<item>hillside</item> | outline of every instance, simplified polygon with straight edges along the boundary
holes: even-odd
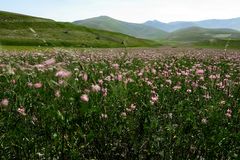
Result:
[[[76,21],[73,23],[88,27],[110,31],[117,32],[129,35],[140,38],[149,39],[153,40],[165,37],[167,33],[166,32],[156,28],[147,26],[142,24],[132,23],[125,22],[121,21],[105,16],[99,16],[101,17],[97,17],[84,20]]]
[[[209,40],[226,39],[240,39],[240,32],[230,29],[211,29],[196,27],[191,27],[189,28],[181,29],[170,33],[166,38],[165,40],[172,41],[192,42],[196,42]]]
[[[185,21],[181,21],[166,23],[161,22],[156,20],[150,21],[145,22],[144,24],[148,26],[163,30],[169,32],[175,31],[179,29],[182,29],[190,27],[196,27],[209,28],[216,29],[221,28],[225,28],[237,30],[240,30],[240,18],[235,18],[231,19],[213,19],[198,21],[188,21],[190,22]]]
[[[72,24],[73,23],[66,23],[56,22],[52,20],[13,13],[0,11],[0,45],[29,46],[60,46],[83,47],[123,47],[124,44],[130,47],[154,46],[159,45],[154,42],[147,40],[140,39],[119,33],[117,33],[106,31],[98,30]]]

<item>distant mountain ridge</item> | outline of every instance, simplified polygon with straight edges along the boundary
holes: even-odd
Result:
[[[166,36],[167,34],[168,33],[160,29],[142,24],[132,23],[121,21],[114,19],[110,17],[104,16],[99,16],[101,17],[96,17],[88,19],[76,21],[72,23],[76,24],[92,28],[100,29],[115,32],[117,32],[133,36],[139,38],[155,40]]]
[[[164,23],[157,20],[149,21],[145,22],[144,24],[148,26],[155,27],[155,28],[163,30],[167,32],[171,32],[175,31],[179,29],[182,29],[190,27],[194,27],[211,28],[217,29],[221,28],[225,28],[237,30],[240,30],[240,16],[239,18],[225,19],[213,19],[198,21],[188,21],[190,22],[184,21],[179,21],[167,23]]]

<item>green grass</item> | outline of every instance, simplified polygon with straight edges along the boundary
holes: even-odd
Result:
[[[218,48],[223,49],[227,48],[228,50],[228,48],[231,49],[240,49],[240,40],[225,40],[221,39],[223,40],[206,41],[203,41],[195,43],[192,45],[206,48]]]
[[[201,46],[221,48],[222,45],[224,47],[229,38],[230,41],[231,39],[232,45],[228,46],[231,48],[238,48],[238,43],[240,39],[240,32],[235,30],[229,29],[209,29],[197,27],[189,27],[191,28],[177,30],[177,31],[169,33],[169,35],[165,38],[159,40],[160,43],[171,45],[173,44],[184,45],[201,45]]]
[[[155,46],[160,45],[155,42],[149,40],[139,39],[129,36],[123,34],[105,31],[93,29],[90,29],[86,27],[79,26],[69,23],[56,22],[51,20],[44,19],[16,14],[4,12],[0,12],[0,45],[23,46],[49,46],[54,47],[58,46],[73,47],[95,47],[99,48],[108,47],[124,47],[125,45],[129,47],[140,47]]]
[[[51,52],[15,52],[4,52],[0,58],[0,105],[0,159],[7,159],[146,159],[239,159],[240,148],[239,133],[240,126],[239,121],[240,117],[239,110],[240,103],[239,98],[240,91],[239,82],[239,55],[233,54],[224,55],[219,53],[215,55],[206,55],[192,52],[183,57],[163,57],[159,59],[152,60],[132,58],[128,58],[127,54],[115,58],[111,57],[117,54],[112,53],[103,58],[101,53],[98,58],[96,54],[79,54],[60,51]],[[72,73],[69,78],[56,78],[56,73],[61,70],[66,70]],[[46,64],[45,60],[56,59],[55,63],[38,68],[36,64]],[[90,101],[84,102],[80,97],[84,94],[88,95]],[[100,86],[100,91],[93,91],[91,86],[96,84]],[[205,70],[203,74],[197,75],[196,71],[201,69]],[[37,83],[43,84],[38,88],[33,85]],[[7,99],[9,104],[3,103],[2,99]],[[215,74],[215,79],[209,78]],[[107,90],[107,95],[102,94]],[[87,79],[82,79],[87,75]]]

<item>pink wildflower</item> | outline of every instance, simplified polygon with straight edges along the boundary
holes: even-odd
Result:
[[[119,70],[119,64],[113,64],[112,67],[117,70],[118,68]]]
[[[67,78],[71,76],[71,72],[62,70],[60,71],[58,71],[55,75],[56,77],[63,78]]]
[[[4,100],[3,98],[0,104],[0,105],[5,107],[9,105],[9,100],[6,98],[4,98]]]
[[[52,65],[56,63],[56,60],[53,58],[50,59],[43,62],[44,65],[48,66]]]
[[[93,92],[98,92],[102,89],[101,88],[97,83],[96,85],[92,85],[91,87]]]
[[[181,88],[181,86],[177,85],[173,87],[174,90],[177,91],[175,90],[180,90]]]
[[[108,92],[107,93],[107,88],[102,88],[101,92],[102,90],[102,94],[105,98],[106,97]]]
[[[42,88],[43,84],[42,86],[42,83],[38,82],[40,83],[36,83],[32,86],[35,86],[33,87],[37,89]]]
[[[86,81],[88,80],[88,76],[85,72],[82,77],[83,80]]]
[[[84,94],[80,97],[83,102],[88,102],[89,100],[89,99],[88,95]]]
[[[25,108],[22,106],[21,106],[17,109],[18,113],[19,113],[24,116],[26,116],[27,115],[25,111]]]
[[[121,74],[118,74],[116,78],[118,81],[122,81],[123,77]]]
[[[196,70],[196,74],[199,75],[203,75],[204,74],[204,70],[201,69],[197,69],[199,70]]]
[[[60,90],[56,90],[55,92],[55,96],[59,98],[61,95]]]

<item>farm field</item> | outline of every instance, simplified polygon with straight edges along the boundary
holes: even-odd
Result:
[[[240,159],[240,145],[240,50],[181,48],[162,47],[158,48],[76,49],[65,49],[55,48],[43,50],[24,50],[18,51],[0,50],[0,159],[202,159]]]

